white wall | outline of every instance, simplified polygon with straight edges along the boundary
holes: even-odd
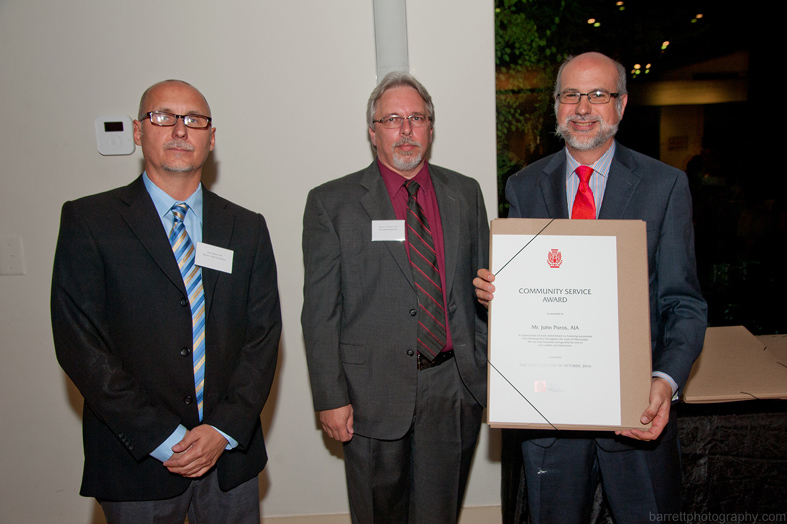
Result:
[[[141,151],[126,157],[102,157],[97,153],[93,120],[99,115],[136,114],[139,96],[148,85],[165,78],[180,78],[195,84],[209,100],[218,132],[211,170],[216,176],[210,188],[236,203],[263,213],[268,220],[278,264],[284,326],[279,370],[274,391],[263,414],[270,460],[261,477],[263,516],[347,512],[343,464],[319,431],[312,409],[299,318],[302,299],[301,217],[307,191],[316,184],[365,167],[373,158],[365,127],[364,103],[376,83],[372,0],[203,1],[191,0],[82,1],[0,0],[0,237],[23,237],[27,271],[25,276],[0,276],[0,521],[5,523],[56,522],[82,524],[100,520],[92,500],[78,497],[82,463],[80,418],[82,399],[60,369],[53,354],[48,308],[51,267],[62,202],[129,183],[141,170]],[[411,69],[433,94],[437,115],[432,161],[476,177],[482,184],[489,210],[495,210],[493,2],[472,0],[420,0],[407,2]],[[466,500],[467,505],[499,504],[498,448],[484,427]]]

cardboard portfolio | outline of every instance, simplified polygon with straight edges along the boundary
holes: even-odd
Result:
[[[773,356],[777,365],[787,370],[787,335],[781,334],[775,335],[764,335],[757,337],[765,346],[765,351]],[[787,398],[787,383],[782,383],[784,396],[783,398]]]
[[[727,327],[712,327],[707,329],[702,353],[694,364],[683,395],[684,401],[688,403],[713,403],[760,399],[787,399],[787,337],[783,335],[772,335],[756,337],[742,326],[731,326]]]
[[[640,423],[640,417],[648,405],[651,379],[651,355],[646,228],[645,222],[635,220],[497,219],[492,221],[490,244],[490,270],[495,276],[495,296],[489,311],[488,423],[493,427],[549,429],[611,430],[648,428]]]

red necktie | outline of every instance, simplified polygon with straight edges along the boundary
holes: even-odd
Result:
[[[580,179],[580,183],[573,205],[571,219],[596,219],[596,210],[593,193],[589,185],[589,181],[593,171],[592,167],[581,165],[575,170]]]

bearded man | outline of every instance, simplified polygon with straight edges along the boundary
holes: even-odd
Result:
[[[303,246],[305,274],[302,320],[314,405],[326,435],[343,443],[351,515],[353,523],[456,523],[486,400],[486,312],[473,298],[472,277],[487,264],[488,224],[480,187],[475,180],[425,161],[433,135],[434,107],[426,89],[408,73],[388,73],[372,93],[367,104],[367,125],[378,157],[365,169],[319,186],[310,192],[304,214]]]
[[[641,424],[653,424],[645,431],[633,429],[619,432],[529,431],[522,445],[530,517],[533,523],[588,523],[599,477],[616,522],[652,522],[659,514],[680,512],[681,474],[675,412],[671,408],[685,385],[693,363],[702,349],[707,318],[707,305],[701,294],[696,273],[691,199],[686,175],[679,170],[617,144],[614,138],[628,100],[625,69],[617,62],[599,53],[587,53],[568,59],[559,70],[554,93],[558,135],[565,139],[565,149],[528,166],[507,181],[506,197],[510,205],[509,218],[633,219],[646,221],[649,276],[652,359],[652,377],[649,405],[641,416]],[[474,282],[479,301],[486,306],[493,299],[494,275],[482,268]]]

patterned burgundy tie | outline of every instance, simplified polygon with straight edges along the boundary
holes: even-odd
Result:
[[[409,180],[404,183],[409,195],[406,223],[408,230],[407,238],[409,246],[410,260],[419,302],[418,342],[420,354],[432,361],[444,348],[446,343],[445,314],[440,276],[437,266],[437,258],[430,226],[416,195],[420,185],[416,182]]]

